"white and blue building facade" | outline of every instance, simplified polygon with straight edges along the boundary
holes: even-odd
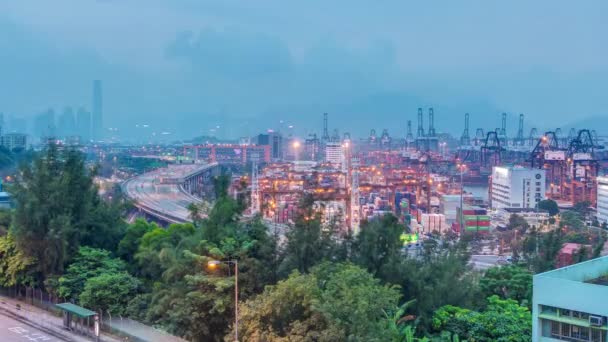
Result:
[[[604,342],[608,341],[608,256],[606,256],[547,272],[538,274],[533,277],[533,330],[532,341],[537,342],[560,341],[581,341]]]

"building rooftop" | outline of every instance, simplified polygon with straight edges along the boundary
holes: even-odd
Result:
[[[561,249],[560,248],[560,253],[572,254],[580,250],[583,246],[586,247],[591,247],[590,245],[586,245],[575,243],[565,243]]]
[[[608,256],[598,258],[594,259],[557,269],[535,275],[534,278],[547,278],[567,280],[567,281],[581,283],[593,284],[592,281],[599,278],[608,276]],[[581,248],[579,244],[573,244],[569,243],[564,246],[564,249],[568,245],[576,245],[571,247]]]
[[[586,281],[586,283],[594,284],[597,285],[608,286],[608,273],[605,274],[605,275]]]

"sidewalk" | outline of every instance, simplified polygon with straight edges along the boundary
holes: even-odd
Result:
[[[23,322],[23,323],[44,331],[53,336],[64,341],[85,342],[95,341],[93,337],[85,336],[81,334],[66,330],[63,326],[63,319],[35,306],[4,296],[0,296],[0,314],[5,315]],[[101,333],[100,341],[107,342],[118,342],[122,340]],[[17,304],[20,304],[20,310],[17,309]]]

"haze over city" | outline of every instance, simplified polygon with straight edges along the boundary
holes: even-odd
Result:
[[[325,342],[608,342],[608,1],[518,0],[404,1],[162,0],[7,0],[0,2],[0,341]]]
[[[604,1],[587,1],[575,4],[567,1],[517,1],[501,2],[476,1],[408,3],[390,0],[381,4],[357,1],[309,1],[297,4],[280,1],[92,1],[64,0],[49,1],[4,1],[0,5],[0,85],[0,113],[29,119],[51,107],[59,114],[67,105],[91,110],[91,80],[100,79],[104,85],[104,128],[118,128],[123,139],[150,138],[152,132],[168,132],[176,138],[212,135],[228,139],[252,135],[261,130],[293,126],[297,136],[320,130],[322,112],[331,113],[331,123],[356,136],[367,135],[371,126],[377,130],[388,128],[392,136],[404,136],[406,120],[415,120],[417,107],[435,107],[438,130],[456,134],[462,131],[464,113],[471,113],[471,127],[498,127],[502,111],[509,114],[509,125],[514,131],[519,113],[526,114],[526,127],[536,127],[540,130],[594,125],[608,118],[608,100],[603,91],[608,74],[608,38],[599,32],[608,32],[608,4]],[[143,123],[150,126],[149,130],[134,129]]]

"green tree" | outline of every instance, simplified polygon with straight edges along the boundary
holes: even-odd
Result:
[[[214,186],[216,198],[214,205],[210,211],[207,218],[200,221],[196,221],[197,226],[200,226],[202,231],[202,238],[213,243],[218,243],[227,237],[235,236],[240,216],[242,214],[243,208],[238,202],[228,195],[228,187],[230,183],[230,176],[223,174],[214,179]]]
[[[60,274],[64,267],[77,252],[80,245],[87,245],[115,250],[117,244],[122,235],[123,222],[119,208],[105,203],[99,197],[92,180],[94,172],[86,168],[84,158],[80,152],[67,148],[60,151],[52,143],[42,156],[36,157],[32,163],[23,166],[15,182],[10,188],[16,207],[11,229],[18,248],[26,256],[37,260],[36,268],[40,282],[52,274]]]
[[[34,282],[32,270],[35,266],[36,260],[30,257],[26,256],[22,252],[17,249],[15,242],[11,234],[0,237],[0,286],[10,287],[11,286],[24,284],[31,286]]]
[[[590,211],[591,203],[590,201],[582,201],[575,203],[572,208],[572,211],[576,212],[584,218],[586,218]]]
[[[558,254],[563,245],[564,237],[562,230],[558,228],[547,232],[541,233],[535,230],[531,231],[535,235],[527,235],[524,239],[523,243],[524,247],[524,259],[527,267],[535,273],[539,273],[553,269],[555,265],[555,261]]]
[[[541,200],[538,204],[538,209],[543,210],[548,212],[550,216],[554,216],[558,214],[559,212],[559,208],[556,201],[549,199],[545,199],[547,200]]]
[[[441,241],[437,243],[428,245],[424,254],[417,258],[405,258],[394,264],[386,266],[377,276],[385,282],[401,286],[403,298],[416,300],[411,309],[411,313],[417,317],[418,323],[417,328],[420,333],[427,333],[431,327],[431,319],[434,311],[445,305],[453,305],[465,307],[477,307],[481,305],[479,298],[484,298],[479,295],[478,276],[477,272],[471,272],[471,268],[468,264],[469,255],[465,244]]]
[[[606,240],[607,242],[607,233],[604,231],[600,231],[598,234],[598,238],[596,243],[594,244],[592,252],[592,258],[596,258],[600,256],[605,246]]]
[[[492,341],[503,342],[526,342],[531,340],[532,321],[532,317],[528,308],[519,305],[516,301],[508,299],[506,300],[501,299],[497,296],[492,296],[488,298],[488,304],[485,310],[480,312],[449,305],[441,308],[433,315],[433,328],[437,331],[447,331],[456,334],[461,337],[471,341],[488,342]]]
[[[220,341],[227,332],[233,315],[234,305],[234,289],[233,266],[223,265],[215,269],[209,269],[206,264],[210,260],[239,260],[239,288],[240,298],[244,300],[262,291],[267,284],[274,281],[275,277],[272,264],[276,265],[276,242],[259,219],[234,223],[229,219],[239,212],[239,207],[230,206],[216,211],[216,215],[202,221],[199,228],[190,224],[172,225],[166,229],[156,228],[143,236],[135,258],[150,290],[149,294],[135,296],[128,306],[128,313],[151,324],[158,325],[173,333],[191,340]],[[204,239],[211,236],[205,232],[207,224],[212,224],[216,228],[214,238],[223,237],[218,242]],[[219,224],[221,222],[232,222],[230,227]]]
[[[484,297],[489,297],[493,295],[497,295],[503,299],[512,299],[523,305],[531,306],[532,292],[532,273],[523,267],[516,265],[501,266],[493,267],[488,269],[480,280],[479,284]]]
[[[139,281],[135,278],[125,272],[119,272],[117,273],[103,273],[86,281],[83,292],[79,296],[81,305],[96,311],[101,310],[115,314],[121,315],[125,314],[129,302],[137,293],[139,286]]]
[[[509,218],[509,221],[507,227],[511,230],[517,230],[521,232],[526,232],[529,227],[528,223],[527,222],[522,216],[515,214],[511,214]]]
[[[123,260],[112,258],[109,251],[87,247],[81,247],[78,252],[73,261],[69,266],[65,274],[59,278],[59,283],[58,294],[62,297],[68,299],[77,299],[84,289],[87,280],[98,276],[104,274],[120,273],[126,271],[126,266]]]
[[[295,224],[289,228],[286,234],[287,242],[284,251],[283,261],[281,268],[283,274],[288,274],[291,270],[296,269],[303,273],[307,272],[315,265],[324,260],[331,260],[337,253],[338,248],[336,227],[332,224],[325,227],[322,225],[320,212],[313,208],[314,198],[309,195],[303,198],[299,206],[299,212],[295,220]]]
[[[378,219],[374,219],[363,224],[359,233],[356,238],[354,245],[353,259],[359,265],[365,268],[373,274],[376,274],[391,261],[393,261],[397,258],[401,258],[401,249],[404,244],[400,241],[400,237],[405,231],[405,226],[399,224],[398,219],[394,216],[389,214]]]
[[[194,245],[200,241],[200,237],[196,237],[196,228],[191,224],[173,224],[165,229],[158,227],[148,232],[142,236],[138,251],[135,255],[135,259],[138,265],[137,275],[144,277],[151,281],[155,281],[161,277],[165,267],[163,264],[163,257],[168,254],[174,254],[179,252]]]
[[[7,234],[12,220],[12,211],[8,209],[0,209],[0,236],[3,236]],[[1,180],[0,183],[1,185]]]
[[[123,259],[130,265],[134,262],[135,255],[139,247],[142,238],[146,233],[159,228],[155,223],[146,221],[142,219],[137,219],[134,223],[129,225],[127,228],[124,236],[118,245],[116,255]]]
[[[579,230],[583,229],[585,225],[581,213],[574,211],[565,211],[560,214],[560,228],[566,228],[572,230]]]
[[[387,327],[389,323],[386,312],[396,310],[400,295],[396,288],[380,284],[378,280],[361,268],[350,264],[340,264],[324,263],[312,269],[310,274],[301,274],[295,270],[286,280],[280,282],[275,286],[269,286],[263,293],[242,305],[240,317],[240,333],[243,339],[249,341],[274,341],[297,340],[338,341],[384,341],[392,339],[391,332]]]

